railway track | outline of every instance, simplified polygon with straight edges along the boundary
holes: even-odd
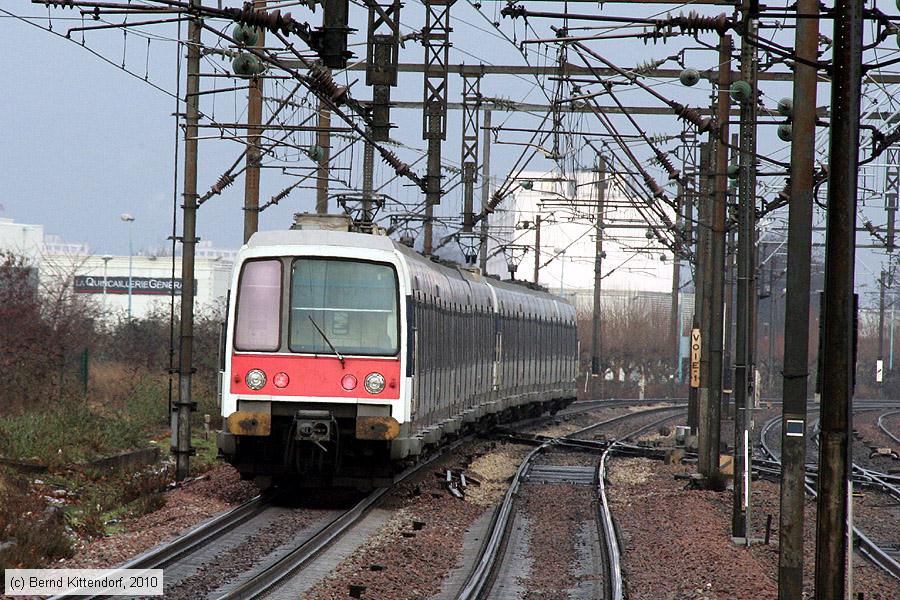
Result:
[[[195,597],[199,593],[207,597],[231,600],[275,596],[279,587],[314,564],[319,556],[362,521],[375,505],[397,485],[415,476],[468,439],[464,438],[442,448],[431,457],[397,476],[392,486],[378,489],[356,502],[346,510],[298,508],[284,508],[277,493],[262,494],[190,530],[172,541],[138,556],[119,567],[133,569],[166,568],[166,595],[173,593],[175,597]],[[230,553],[278,519],[309,512],[310,520],[304,531],[270,550],[262,561],[257,555],[243,572],[230,574],[232,580],[199,590],[191,588],[191,578],[222,554]],[[614,401],[586,402],[556,414],[563,416],[581,414],[600,409],[632,406],[642,401]],[[610,423],[644,414],[680,410],[676,407],[665,407],[631,413],[610,419]],[[519,426],[550,419],[546,417],[527,419],[511,424]],[[660,400],[647,400],[642,403],[658,403]],[[103,596],[78,596],[84,598],[98,598]],[[72,598],[68,595],[55,598]]]
[[[472,569],[461,588],[454,597],[458,600],[476,600],[480,598],[499,597],[493,590],[497,582],[498,570],[506,555],[511,552],[510,534],[523,488],[544,456],[553,448],[597,448],[597,443],[590,440],[579,440],[580,436],[600,428],[632,419],[666,412],[664,417],[643,425],[621,437],[626,440],[636,437],[683,413],[683,409],[679,407],[664,407],[630,413],[595,423],[563,436],[552,438],[512,438],[519,441],[529,441],[538,444],[521,462],[500,505],[495,511],[482,547]],[[619,556],[619,545],[606,497],[605,477],[608,458],[616,449],[619,442],[607,443],[593,471],[592,485],[596,495],[596,508],[595,517],[599,541],[603,548],[604,578],[604,598],[619,600],[623,597],[623,586]],[[572,471],[551,468],[542,470],[540,476],[552,482],[561,482],[572,475]]]
[[[900,564],[891,554],[891,550],[881,546],[857,526],[853,525],[853,533],[858,551],[882,570],[895,578],[900,579]],[[881,490],[892,498],[900,504],[900,488],[888,481],[883,474],[872,471],[853,464],[852,469],[854,483],[871,486]],[[760,447],[767,456],[780,465],[780,447],[777,449],[767,441],[767,437],[769,433],[776,425],[780,425],[781,417],[777,417],[766,422],[760,432]],[[808,494],[813,497],[817,495],[815,483],[816,469],[808,465],[805,480],[805,487]],[[815,443],[815,426],[809,428],[809,439]],[[857,410],[875,410],[876,408],[861,405]]]
[[[900,446],[900,438],[887,427],[884,422],[885,417],[889,417],[900,413],[900,409],[883,413],[878,417],[877,421],[877,425],[881,431],[885,434],[896,443]]]

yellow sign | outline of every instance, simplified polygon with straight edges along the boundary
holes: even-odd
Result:
[[[690,358],[690,386],[694,388],[700,388],[700,360],[701,338],[700,329],[692,329],[691,335]]]

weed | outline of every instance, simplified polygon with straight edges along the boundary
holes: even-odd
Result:
[[[55,508],[46,506],[40,496],[32,492],[27,481],[7,470],[0,470],[0,496],[4,497],[0,505],[0,555],[0,570],[21,567],[28,568],[38,566],[49,560],[70,557],[73,552],[71,539],[66,530],[66,524],[63,512]]]

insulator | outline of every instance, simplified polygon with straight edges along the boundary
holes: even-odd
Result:
[[[644,40],[645,46],[650,39],[655,42],[660,39],[664,40],[670,37],[673,37],[673,33],[667,31],[653,30],[654,31],[649,31],[639,34],[636,36]]]
[[[727,170],[727,177],[730,179],[735,180],[739,177],[740,171],[740,166],[737,164],[729,164]]]
[[[666,28],[678,28],[681,33],[695,35],[704,32],[717,32],[720,36],[725,34],[733,25],[726,15],[723,13],[716,16],[705,16],[700,14],[695,11],[692,11],[686,15],[682,13],[675,17],[669,17],[665,19],[659,19],[656,23],[657,31]]]
[[[671,162],[666,154],[654,148],[656,158],[659,163],[667,172],[669,179],[672,180],[678,179],[679,175],[677,170]]]
[[[45,3],[48,7],[61,8],[70,8],[74,9],[75,5],[73,0],[44,0],[44,5]]]
[[[380,154],[384,161],[395,170],[398,175],[405,176],[410,173],[410,169],[409,165],[403,162],[391,151],[379,146]]]
[[[338,85],[331,76],[328,70],[318,66],[314,66],[309,73],[310,78],[313,80],[315,87],[326,94],[334,103],[339,105],[345,102],[348,90],[347,87]]]
[[[290,13],[281,14],[280,10],[267,11],[255,9],[251,2],[245,2],[242,8],[227,8],[223,10],[235,21],[241,23],[266,29],[274,33],[281,33],[285,35],[303,28],[301,24],[293,19]]]
[[[679,76],[679,79],[682,84],[688,87],[692,87],[698,83],[700,79],[700,73],[697,69],[693,68],[686,68],[682,70]]]
[[[509,17],[515,19],[526,15],[526,9],[521,5],[515,5],[509,4],[501,10],[501,15],[505,17]]]
[[[277,204],[283,199],[289,195],[294,188],[294,186],[289,186],[281,191],[270,199],[269,204]]]
[[[672,100],[671,106],[680,120],[687,121],[693,124],[697,127],[698,133],[706,133],[712,126],[712,120],[709,118],[702,117],[696,109],[686,106]]]
[[[779,100],[777,104],[777,109],[779,114],[784,117],[788,118],[792,118],[793,108],[793,102],[791,98],[786,97]]]
[[[522,180],[524,181],[520,182],[520,187],[525,190],[532,190],[533,188],[533,181],[529,180]]]
[[[260,35],[260,30],[256,27],[248,25],[244,23],[238,23],[233,30],[232,36],[239,45],[250,46],[254,46],[258,43]]]
[[[313,161],[318,162],[323,157],[325,153],[323,148],[317,145],[313,145],[305,150],[308,157]]]
[[[216,195],[220,194],[223,190],[232,184],[235,180],[234,176],[229,173],[224,173],[214,185],[210,189],[211,195]]]
[[[255,55],[250,53],[241,52],[232,62],[232,70],[234,74],[240,77],[247,78],[260,74],[264,69],[263,65]]]
[[[791,141],[792,137],[792,128],[791,124],[787,123],[783,123],[778,126],[777,133],[778,137],[783,141]]]
[[[729,92],[732,99],[737,102],[743,102],[748,100],[752,95],[752,86],[747,82],[743,80],[737,80],[730,85]]]
[[[640,63],[631,70],[632,73],[641,76],[647,75],[654,70],[666,62],[669,59],[662,59],[658,60],[651,60]]]
[[[495,212],[496,208],[505,198],[507,194],[501,192],[503,191],[499,189],[492,194],[491,201],[484,211],[487,215]]]

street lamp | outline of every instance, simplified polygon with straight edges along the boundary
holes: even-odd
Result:
[[[102,259],[104,263],[104,267],[103,290],[103,306],[105,311],[107,307],[107,299],[106,299],[108,283],[108,263],[113,257],[109,255],[104,255]]]
[[[565,253],[566,249],[564,248],[554,247],[554,253],[560,257],[561,268],[560,283],[560,296],[563,296],[564,292],[564,277],[565,257]]]
[[[133,256],[132,233],[132,223],[136,220],[130,213],[124,213],[120,215],[121,220],[128,223],[129,249],[128,291],[128,304],[127,315],[130,322],[132,315],[132,276]]]

